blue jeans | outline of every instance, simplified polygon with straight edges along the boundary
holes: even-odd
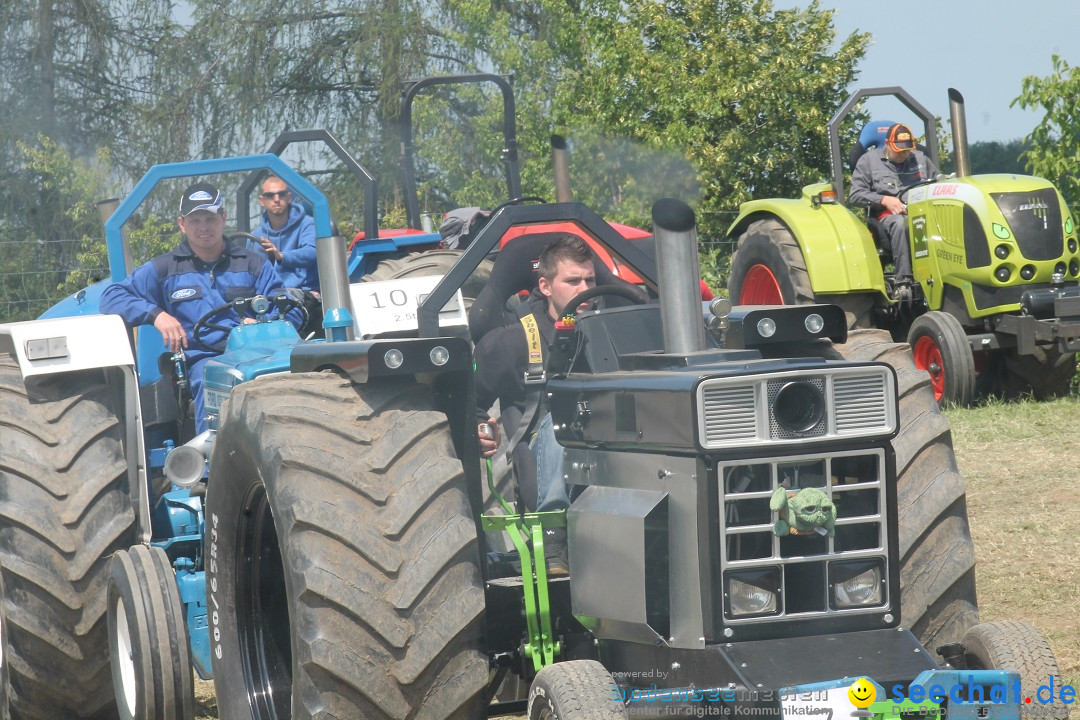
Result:
[[[540,421],[536,433],[529,445],[536,457],[537,469],[537,512],[561,510],[568,508],[569,503],[563,468],[563,448],[557,441],[554,433],[551,415],[547,412]]]
[[[188,365],[187,371],[190,391],[194,400],[195,426],[196,434],[200,434],[208,429],[205,416],[203,388],[204,366],[205,362],[211,356],[205,356]]]

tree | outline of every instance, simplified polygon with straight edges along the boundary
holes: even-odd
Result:
[[[1032,147],[1022,153],[1032,174],[1048,179],[1058,187],[1070,207],[1077,208],[1080,201],[1080,178],[1076,171],[1076,163],[1080,153],[1080,68],[1072,67],[1060,56],[1052,55],[1053,71],[1048,77],[1027,76],[1022,83],[1022,93],[1010,103],[1025,109],[1042,109],[1043,119],[1026,138]]]
[[[703,234],[719,236],[725,223],[724,212],[753,197],[794,196],[801,185],[827,177],[829,161],[825,125],[846,94],[870,36],[855,32],[833,50],[832,12],[814,2],[805,10],[774,10],[771,0],[586,0],[570,3],[547,0],[496,5],[493,19],[476,0],[448,0],[468,20],[487,23],[488,31],[470,36],[499,69],[516,73],[521,89],[526,189],[551,186],[540,174],[547,136],[553,127],[582,140],[572,166],[587,182],[575,182],[583,198],[613,218],[641,222],[660,184],[685,191],[695,183],[701,196],[698,205]],[[679,168],[683,158],[692,169],[691,184]]]
[[[1016,139],[1002,143],[995,141],[971,143],[969,150],[969,156],[971,169],[974,174],[999,173],[1026,175],[1027,170],[1021,154],[1031,149],[1031,144],[1022,140]],[[951,161],[943,166],[943,172],[954,172]]]
[[[109,165],[107,153],[90,162],[73,159],[69,152],[47,137],[41,135],[34,144],[20,143],[16,146],[21,156],[16,171],[9,173],[5,191],[23,200],[20,212],[7,214],[0,227],[0,322],[26,319],[37,315],[62,296],[63,292],[57,288],[64,280],[67,270],[73,267],[80,247],[90,243],[90,238],[100,238],[101,226],[95,203],[102,188],[107,186],[103,169]]]

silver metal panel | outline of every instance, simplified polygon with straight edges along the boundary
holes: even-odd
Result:
[[[834,414],[836,431],[840,434],[858,433],[864,431],[871,431],[888,425],[886,390],[877,373],[866,374],[853,374],[834,378]]]
[[[648,627],[645,588],[645,518],[667,497],[665,492],[592,486],[573,502],[567,514],[573,572],[571,576],[572,613],[593,618],[608,631],[618,631],[620,637],[653,643],[658,636]]]
[[[666,640],[670,646],[684,648],[704,648],[706,613],[712,610],[703,606],[703,600],[710,584],[708,559],[710,554],[704,544],[708,528],[698,528],[699,507],[704,505],[705,490],[697,476],[697,460],[693,457],[676,457],[637,453],[625,453],[567,449],[566,454],[567,481],[575,484],[612,487],[667,493],[669,532],[670,637]],[[601,638],[634,640],[616,626],[609,627],[600,621],[595,632]]]

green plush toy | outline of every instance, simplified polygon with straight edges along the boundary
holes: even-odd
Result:
[[[779,514],[774,526],[774,534],[780,537],[791,535],[806,535],[816,532],[833,538],[836,518],[836,510],[828,494],[820,488],[812,487],[803,488],[797,492],[789,492],[785,487],[777,487],[770,500],[770,509]]]

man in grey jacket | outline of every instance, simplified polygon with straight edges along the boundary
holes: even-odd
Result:
[[[859,158],[852,177],[849,204],[868,208],[870,215],[877,218],[888,237],[897,276],[910,277],[912,273],[911,254],[907,228],[906,205],[898,198],[901,192],[911,186],[935,178],[939,170],[924,153],[916,148],[915,138],[908,126],[899,123],[890,127],[883,146],[869,150]]]

